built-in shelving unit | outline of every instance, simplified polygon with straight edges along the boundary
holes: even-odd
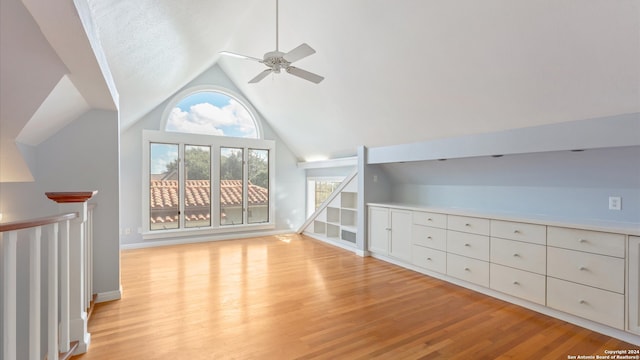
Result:
[[[344,179],[346,180],[310,218],[303,226],[301,232],[314,238],[347,248],[355,248],[357,236],[357,224],[358,178],[356,173]]]

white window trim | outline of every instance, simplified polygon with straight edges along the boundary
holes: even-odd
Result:
[[[143,240],[174,237],[225,233],[271,229],[275,229],[275,161],[276,157],[275,150],[275,141],[232,137],[192,134],[151,130],[143,130],[142,169],[142,194]],[[179,144],[181,161],[183,161],[184,145],[210,146],[212,159],[211,166],[211,223],[210,227],[185,228],[182,215],[180,219],[180,229],[150,231],[149,196],[150,172],[150,143],[168,143]],[[220,147],[231,147],[247,149],[262,149],[269,150],[269,221],[265,223],[247,224],[247,211],[243,212],[244,224],[240,225],[220,225],[220,214],[219,169]],[[247,165],[246,160],[243,164],[243,172],[244,194],[247,194],[247,186],[248,180]],[[183,193],[180,197],[180,212],[184,214]],[[247,210],[247,196],[245,195],[243,201],[243,207]],[[249,152],[245,151],[244,157],[247,158]],[[185,178],[182,173],[180,179]],[[181,166],[179,172],[183,171]]]

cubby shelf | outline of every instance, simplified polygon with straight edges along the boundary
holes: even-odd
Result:
[[[308,234],[314,235],[318,238],[344,244],[351,247],[355,247],[357,236],[357,203],[358,199],[357,186],[357,176],[354,176],[341,190],[339,194],[336,194],[326,207],[322,210],[308,226],[305,230]]]

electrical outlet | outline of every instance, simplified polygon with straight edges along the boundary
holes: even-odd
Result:
[[[609,210],[621,210],[621,197],[615,196],[610,196],[609,199]]]

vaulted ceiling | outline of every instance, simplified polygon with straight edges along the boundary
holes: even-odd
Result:
[[[256,85],[246,83],[265,68],[262,64],[218,55],[225,50],[257,57],[275,49],[275,0],[193,0],[188,2],[160,0],[75,0],[75,8],[70,1],[2,0],[2,122],[5,129],[16,113],[27,120],[14,127],[22,129],[66,73],[86,103],[77,106],[119,109],[123,131],[208,68],[217,63],[300,159],[354,155],[357,145],[380,146],[636,112],[640,112],[640,0],[550,0],[528,1],[496,0],[280,0],[280,50],[287,51],[306,41],[317,53],[300,61],[297,65],[327,78],[317,85],[286,74],[272,75]],[[45,66],[43,79],[32,80],[33,71]],[[23,50],[26,44],[33,44],[38,53]]]

